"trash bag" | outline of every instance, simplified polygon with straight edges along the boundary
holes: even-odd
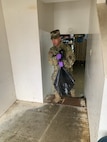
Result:
[[[104,137],[103,137],[99,140],[97,141],[100,142],[107,142],[107,136],[106,136]]]
[[[55,80],[54,82],[54,86],[57,91],[61,96],[68,95],[69,95],[71,89],[73,88],[75,80],[73,78],[66,69],[62,67],[62,68],[59,69]]]

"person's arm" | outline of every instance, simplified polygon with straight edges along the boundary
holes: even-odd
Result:
[[[57,61],[55,53],[51,48],[48,53],[48,60],[50,64],[54,66],[58,65],[58,59]]]
[[[75,57],[74,53],[71,48],[72,47],[67,46],[66,49],[67,47],[66,52],[66,58],[63,60],[65,68],[72,68],[73,65],[75,61]]]

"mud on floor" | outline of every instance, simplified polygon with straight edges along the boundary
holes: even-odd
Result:
[[[59,142],[57,141],[66,142],[89,142],[89,129],[88,124],[87,111],[86,107],[74,107],[66,105],[41,104],[29,103],[18,102],[12,106],[0,119],[0,142]]]

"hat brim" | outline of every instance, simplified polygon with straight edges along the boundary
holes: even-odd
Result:
[[[56,35],[52,36],[51,35],[51,39],[56,39],[60,37],[60,33],[59,35],[54,36]]]

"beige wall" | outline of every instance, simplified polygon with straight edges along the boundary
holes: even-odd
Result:
[[[106,3],[106,0],[97,0],[97,3]]]
[[[107,108],[106,110],[107,106],[107,100],[106,102],[107,98],[107,78],[105,78],[104,85],[103,96],[102,101],[102,105],[100,118],[99,129],[98,138],[100,139],[102,137],[107,136]]]
[[[54,9],[53,4],[50,4],[41,2],[41,0],[38,0],[38,14],[39,24],[39,28],[43,30],[43,31],[50,32],[52,29],[53,31],[54,25],[54,11],[53,7]]]
[[[82,34],[80,33],[88,33],[89,21],[89,16],[90,4],[90,0],[83,0],[81,1],[68,2],[56,3],[54,5],[54,27],[55,29],[58,28],[62,31],[60,32],[65,34],[68,33]]]
[[[73,33],[77,34],[82,33],[88,33],[89,21],[89,16],[90,4],[90,0],[74,1],[59,2],[53,3],[46,3],[40,2],[43,0],[38,0],[38,7],[39,19],[39,23],[40,29],[42,29],[49,32],[54,29],[58,29],[58,27],[61,31],[61,33]]]
[[[100,29],[102,42],[103,52],[102,54],[103,56],[104,72],[105,75],[104,88],[102,101],[102,105],[100,118],[99,133],[99,138],[105,136],[107,136],[107,126],[106,128],[107,120],[107,115],[106,111],[107,105],[106,101],[107,99],[107,5],[103,3],[104,4],[97,4],[98,14]]]
[[[12,67],[14,80],[15,84],[16,94],[17,99],[20,100],[36,102],[42,102],[43,100],[42,84],[41,65],[40,50],[39,39],[38,22],[37,5],[36,0],[20,0],[16,1],[12,0],[2,0],[2,2],[4,17],[6,25],[7,36],[8,40],[10,53],[11,57]]]
[[[104,70],[102,58],[101,44],[101,40],[98,34],[92,34],[88,35],[88,40],[87,45],[88,43],[87,50],[86,67],[85,84],[85,95],[87,99],[87,103],[88,115],[89,120],[90,132],[91,142],[97,141],[98,138],[99,126],[100,121],[101,107],[103,93],[104,83]]]
[[[48,32],[41,30],[40,31],[40,38],[41,52],[42,69],[42,73],[43,87],[43,96],[45,99],[46,95],[53,94],[53,87],[51,77],[53,70],[52,66],[49,64],[48,59],[48,53],[51,46],[52,48],[52,44],[50,38],[50,34]]]
[[[75,1],[79,1],[77,0],[41,0],[44,2],[49,3],[58,2],[62,2]]]
[[[52,66],[49,65],[48,58],[48,53],[49,49],[52,45],[50,38],[50,31],[53,30],[54,26],[54,18],[53,14],[54,16],[53,4],[48,4],[44,3],[39,0],[38,1],[38,17],[39,21],[37,22],[39,22],[40,42],[41,58],[42,71],[42,75],[43,91],[43,96],[45,99],[45,96],[53,93],[52,80],[51,82],[52,69],[53,71]]]
[[[103,49],[100,32],[99,27],[97,12],[96,5],[96,1],[94,0],[94,1],[92,0],[91,3],[90,20],[89,33],[90,33],[88,37],[87,55],[86,62],[86,67],[85,84],[85,93],[87,100],[87,105],[89,122],[90,130],[90,136],[91,142],[95,142],[98,140],[99,130],[100,118],[102,106],[101,107],[102,101],[103,93],[105,77],[104,72],[104,66],[102,53]]]
[[[5,28],[5,24],[3,15],[2,11],[2,7],[1,2],[0,0],[0,116],[14,103],[16,99],[15,94],[14,84],[13,80],[13,76],[11,66],[10,56],[8,46],[7,38]]]

